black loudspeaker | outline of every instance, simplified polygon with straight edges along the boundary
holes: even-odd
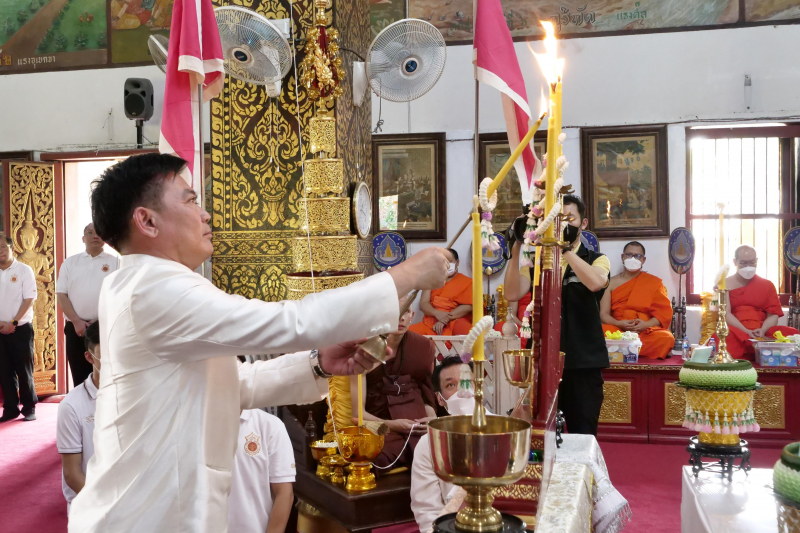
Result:
[[[124,88],[124,108],[126,117],[132,120],[148,120],[153,116],[154,108],[153,86],[149,79],[135,78],[130,78],[125,81]]]

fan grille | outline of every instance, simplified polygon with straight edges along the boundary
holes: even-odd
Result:
[[[168,52],[168,38],[159,34],[154,34],[149,37],[148,42],[148,46],[151,56],[158,67],[162,72],[166,73],[166,69]]]
[[[292,53],[288,42],[281,32],[267,19],[258,13],[236,6],[227,6],[215,9],[215,15],[219,30],[223,53],[224,67],[227,74],[240,80],[261,85],[274,83],[282,79],[292,66]]]
[[[397,102],[411,101],[424,95],[436,84],[444,69],[446,58],[446,45],[443,37],[436,27],[425,21],[414,19],[404,19],[388,26],[380,32],[371,45],[367,57],[367,76],[374,92],[386,100]]]

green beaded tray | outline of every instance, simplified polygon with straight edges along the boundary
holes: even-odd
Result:
[[[780,459],[775,465],[773,472],[773,480],[774,490],[782,496],[796,503],[800,503],[800,456],[797,455],[800,450],[800,442],[795,442],[789,444],[783,448]]]
[[[754,390],[759,392],[762,388],[762,383],[756,382],[754,386],[731,387],[703,387],[692,385],[687,385],[678,381],[673,384],[688,390],[703,390],[719,392],[744,392]]]

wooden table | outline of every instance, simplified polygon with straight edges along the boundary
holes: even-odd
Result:
[[[685,442],[697,432],[682,427],[685,414],[684,390],[676,385],[682,363],[680,357],[674,356],[665,360],[650,360],[643,357],[638,364],[614,364],[603,371],[605,400],[601,411],[598,440],[651,443],[666,443]],[[759,433],[749,433],[742,436],[752,445],[779,448],[789,442],[800,440],[800,410],[786,409],[800,401],[800,368],[786,367],[762,367],[754,365],[763,388],[756,393],[754,403],[755,416],[762,429]]]

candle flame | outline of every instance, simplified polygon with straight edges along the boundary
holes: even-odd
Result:
[[[540,117],[544,117],[547,114],[548,110],[548,102],[544,95],[544,91],[540,91],[540,114],[539,112]]]
[[[610,206],[610,201],[607,201],[607,208],[606,212],[608,220],[609,219],[611,219]]]
[[[546,36],[544,40],[545,52],[544,54],[533,53],[547,81],[550,85],[555,85],[560,79],[564,64],[564,60],[557,57],[557,41],[555,37],[555,32],[553,24],[548,21],[542,21],[541,23],[546,32]]]

